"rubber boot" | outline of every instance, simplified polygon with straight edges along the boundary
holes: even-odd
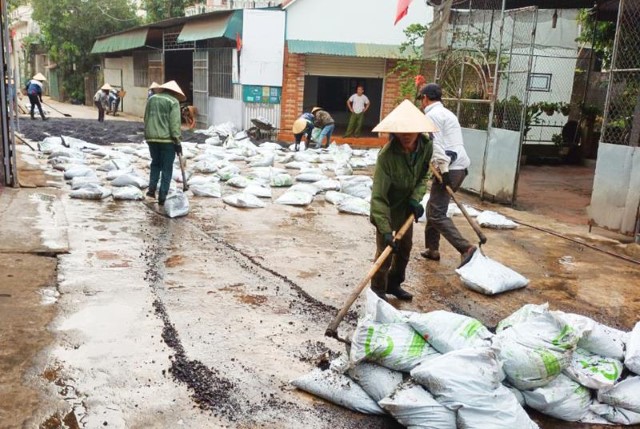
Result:
[[[397,286],[393,288],[388,290],[387,293],[395,296],[397,299],[402,300],[409,301],[413,299],[413,295],[399,286]]]

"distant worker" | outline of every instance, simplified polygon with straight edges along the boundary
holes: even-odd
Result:
[[[108,107],[108,97],[109,93],[113,88],[106,82],[94,95],[94,104],[98,110],[98,122],[104,122],[105,111]]]
[[[147,99],[151,97],[153,95],[159,90],[160,86],[156,81],[152,82],[148,89],[147,98]]]
[[[176,82],[173,80],[160,85],[157,93],[148,99],[144,115],[145,133],[145,139],[149,147],[151,159],[149,187],[146,195],[152,198],[156,198],[156,190],[160,180],[160,186],[158,196],[158,205],[164,205],[171,183],[173,172],[173,165],[176,154],[182,155],[181,136],[181,125],[180,102],[185,101],[186,97]]]
[[[309,147],[311,142],[312,134],[314,127],[314,115],[305,111],[294,123],[292,129],[294,135],[295,141],[295,151],[299,151],[299,146],[304,135],[306,135],[306,146]]]
[[[436,261],[440,261],[439,244],[441,234],[462,256],[460,266],[469,262],[477,248],[463,237],[455,226],[451,218],[447,217],[447,212],[450,201],[450,196],[446,189],[447,185],[455,192],[460,188],[467,174],[471,162],[465,150],[460,123],[455,115],[442,104],[442,90],[440,86],[434,83],[429,83],[420,90],[421,105],[426,115],[440,131],[433,133],[434,156],[432,162],[437,170],[442,174],[442,184],[435,179],[432,183],[427,209],[427,221],[425,229],[425,251],[420,254],[425,258]]]
[[[393,248],[393,254],[382,265],[371,281],[371,290],[386,301],[386,294],[391,294],[402,300],[411,300],[414,296],[402,288],[412,247],[413,226],[406,232],[399,242],[394,241],[394,232],[398,231],[411,214],[416,222],[424,213],[424,208],[421,203],[427,188],[429,165],[432,155],[432,143],[425,134],[436,130],[432,122],[409,100],[405,100],[375,127],[372,131],[390,133],[390,140],[381,150],[377,159],[373,181],[370,214],[370,220],[376,228],[376,260],[388,245]]]
[[[114,116],[116,116],[121,101],[121,97],[124,91],[113,88],[109,91],[108,100],[108,111]]]
[[[32,79],[28,81],[25,88],[31,105],[30,112],[31,119],[34,120],[34,110],[36,106],[40,114],[42,120],[47,120],[43,112],[43,109],[41,104],[42,100],[42,92],[43,82],[46,81],[45,76],[38,72]]]
[[[346,133],[345,133],[344,137],[360,137],[365,113],[370,108],[370,102],[368,98],[364,93],[364,85],[358,85],[355,94],[351,95],[347,101],[347,107],[351,113]]]
[[[335,122],[329,113],[320,107],[314,107],[311,112],[314,116],[314,123],[315,127],[322,128],[315,148],[321,148],[323,147],[322,143],[326,136],[327,143],[325,147],[329,146],[331,142],[331,137],[333,132],[335,128]]]

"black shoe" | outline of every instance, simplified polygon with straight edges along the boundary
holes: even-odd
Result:
[[[146,196],[154,199],[156,198],[155,191],[149,190],[146,192]]]
[[[458,268],[460,268],[467,264],[472,258],[478,248],[475,246],[470,246],[461,256],[461,262]]]
[[[427,259],[435,261],[439,261],[440,260],[440,256],[439,252],[440,251],[428,249],[422,252],[421,251],[421,256]]]
[[[413,299],[413,295],[399,286],[394,289],[388,290],[387,293],[395,296],[397,299],[409,301]]]
[[[158,205],[160,206],[164,206],[165,202],[165,200],[163,199],[159,199],[158,201]]]

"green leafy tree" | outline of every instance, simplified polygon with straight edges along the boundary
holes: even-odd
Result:
[[[603,69],[609,68],[611,64],[616,28],[616,23],[607,21],[597,21],[597,17],[591,10],[585,9],[581,9],[578,14],[577,20],[581,27],[581,31],[579,36],[576,41],[591,46],[596,56],[602,60]]]
[[[84,77],[93,70],[94,66],[98,62],[98,57],[90,53],[96,38],[108,34],[136,26],[139,22],[131,3],[127,0],[32,0],[33,11],[33,18],[39,25],[41,29],[43,47],[48,53],[52,62],[56,63],[62,79],[62,86],[67,96],[76,99],[84,99]]]
[[[198,0],[144,0],[144,7],[147,13],[146,17],[146,21],[150,23],[159,21],[171,18],[184,16],[184,9],[189,6],[195,4]]]
[[[396,65],[390,73],[399,75],[400,79],[400,92],[401,98],[414,98],[416,91],[416,85],[415,80],[416,76],[422,73],[424,62],[422,52],[424,37],[427,30],[428,26],[415,23],[409,25],[404,31],[406,39],[400,46],[399,50],[403,57],[398,60]]]

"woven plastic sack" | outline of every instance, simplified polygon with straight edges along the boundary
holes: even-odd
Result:
[[[295,177],[296,181],[301,182],[305,182],[310,183],[317,182],[323,180],[327,180],[328,178],[327,176],[323,174],[313,173],[301,173]]]
[[[205,183],[198,183],[191,185],[189,189],[190,189],[195,196],[217,198],[221,198],[222,194],[220,183],[216,182],[207,182]]]
[[[355,197],[345,199],[338,204],[337,207],[338,211],[345,213],[358,215],[369,216],[370,212],[370,204],[368,201]]]
[[[168,217],[173,218],[185,216],[189,213],[189,202],[187,196],[182,191],[178,190],[171,193],[167,196],[164,206],[165,213]]]
[[[628,425],[633,424],[640,424],[640,376],[632,376],[620,382],[610,389],[603,389],[598,391],[597,400],[602,404],[594,404],[591,408],[592,411],[609,421],[615,423]]]
[[[252,183],[254,184],[249,184],[244,190],[245,193],[251,194],[261,198],[271,198],[272,195],[271,188],[267,187],[258,184]]]
[[[144,199],[144,194],[140,189],[135,186],[128,186],[112,189],[112,195],[114,200],[132,200],[139,201]]]
[[[491,211],[485,211],[477,215],[477,220],[478,224],[482,227],[493,229],[515,229],[519,225],[506,217],[498,213]]]
[[[460,268],[456,269],[456,273],[460,275],[462,282],[471,289],[487,295],[492,295],[528,286],[529,280],[520,274],[496,261],[485,256],[478,250],[474,254],[469,262]]]
[[[111,195],[111,191],[106,188],[94,183],[95,184],[88,184],[82,188],[76,190],[70,191],[70,198],[79,199],[96,200],[100,200],[106,198]]]
[[[111,181],[111,185],[116,187],[127,186],[134,186],[140,189],[148,188],[149,184],[147,179],[143,178],[131,173],[127,173],[119,176]]]
[[[305,192],[314,196],[320,191],[317,187],[312,184],[306,183],[298,183],[289,188],[289,191]]]
[[[350,195],[335,191],[327,191],[325,195],[325,200],[332,204],[337,205],[339,204],[346,199],[351,198],[355,198]]]
[[[251,194],[243,193],[238,193],[229,195],[223,197],[223,201],[227,204],[235,207],[242,208],[262,208],[266,207],[266,204],[256,196]]]
[[[277,174],[273,176],[272,176],[270,180],[270,186],[273,187],[288,187],[293,185],[293,181],[292,177],[288,174]]]
[[[566,375],[583,386],[593,389],[604,389],[612,387],[619,379],[622,373],[623,368],[623,364],[618,360],[594,354],[578,347],[574,352],[572,357],[571,364],[565,370]]]
[[[590,406],[592,402],[590,390],[562,374],[545,386],[528,391],[522,391],[527,405],[528,406],[544,414],[566,421],[579,421],[585,417],[590,410]]]
[[[625,358],[625,365],[628,369],[636,374],[640,374],[640,322],[638,322],[632,331],[629,335],[627,344],[627,348]]]
[[[288,190],[288,191],[281,195],[275,202],[278,204],[298,206],[306,206],[310,204],[313,200],[313,195],[306,192]]]
[[[588,317],[578,314],[556,311],[552,312],[555,316],[576,329],[580,329],[584,332],[578,344],[579,347],[595,354],[620,360],[623,360],[624,356],[625,344],[628,334],[622,331],[599,323]]]
[[[372,363],[364,362],[360,362],[348,370],[347,374],[362,387],[369,396],[376,402],[392,394],[395,390],[403,381],[403,374],[399,372]]]
[[[407,382],[399,387],[392,395],[379,401],[379,405],[386,411],[390,413],[398,422],[410,429],[456,429],[456,413],[448,409],[436,401],[431,394],[421,386],[411,382]]]

